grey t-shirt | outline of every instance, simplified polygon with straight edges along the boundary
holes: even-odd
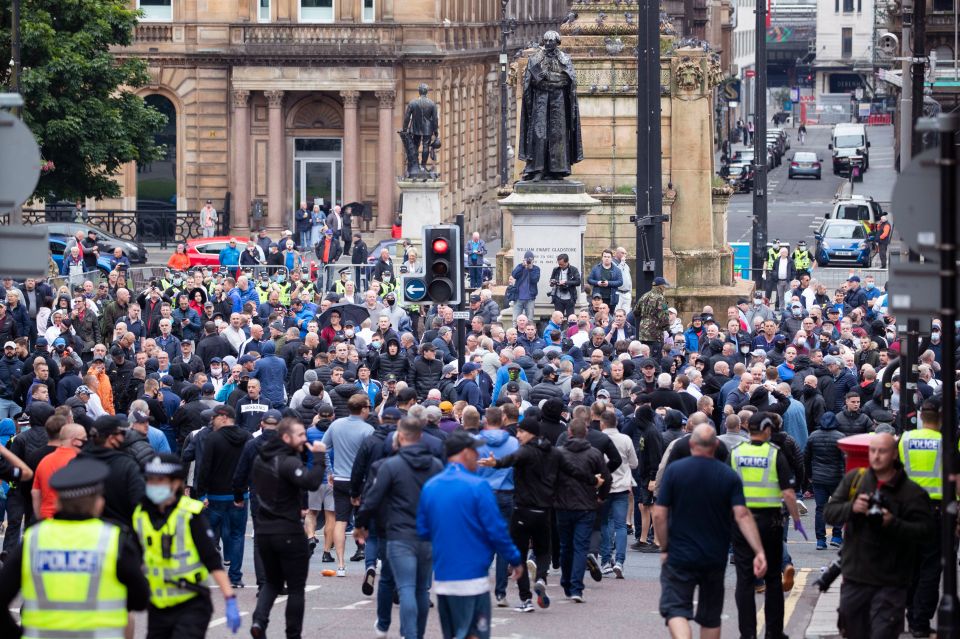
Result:
[[[332,422],[323,437],[322,442],[328,449],[328,469],[330,465],[330,458],[332,452],[332,471],[335,480],[349,480],[355,459],[365,438],[374,432],[374,428],[357,416],[348,416]]]

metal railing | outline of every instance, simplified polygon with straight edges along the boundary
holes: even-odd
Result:
[[[74,209],[67,207],[49,207],[45,209],[23,209],[23,223],[29,225],[48,223],[80,223],[96,227],[118,238],[138,242],[159,243],[161,248],[166,249],[170,244],[202,236],[199,211],[147,210],[88,210],[83,218],[75,218]],[[218,214],[216,235],[227,234],[230,227],[230,215],[228,210]],[[0,224],[9,225],[9,214],[2,214],[0,218]]]

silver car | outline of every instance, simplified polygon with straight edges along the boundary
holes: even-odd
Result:
[[[822,161],[814,152],[795,151],[788,170],[788,179],[793,179],[800,176],[811,177],[820,180],[822,176]]]

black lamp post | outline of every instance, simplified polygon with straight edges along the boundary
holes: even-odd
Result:
[[[499,57],[500,77],[500,186],[505,187],[509,180],[508,128],[508,97],[507,74],[508,59],[507,46],[507,38],[516,28],[516,20],[507,18],[507,6],[510,0],[500,0],[501,6],[501,19],[500,23],[501,33],[501,45]]]

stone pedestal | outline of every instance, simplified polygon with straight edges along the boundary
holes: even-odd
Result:
[[[569,181],[517,182],[512,193],[498,202],[502,213],[512,219],[511,251],[502,256],[498,256],[498,270],[505,285],[514,265],[522,261],[526,251],[533,251],[535,265],[539,266],[541,272],[536,303],[536,312],[539,317],[548,316],[553,309],[549,296],[549,276],[557,264],[557,256],[563,252],[569,256],[570,264],[583,273],[584,269],[583,237],[586,227],[587,213],[601,203],[587,194],[583,182]]]
[[[422,227],[430,225],[442,224],[440,200],[440,192],[447,185],[443,182],[437,181],[420,181],[398,180],[398,184],[402,198],[402,237],[410,240],[416,246],[420,245],[422,237]]]

